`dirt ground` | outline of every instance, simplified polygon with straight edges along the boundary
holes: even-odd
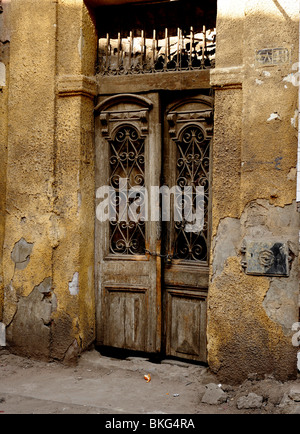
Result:
[[[144,358],[134,358],[120,359],[104,356],[94,350],[83,354],[76,366],[68,367],[57,362],[47,363],[19,357],[9,353],[6,349],[0,349],[0,414],[146,414],[268,414],[300,414],[300,379],[292,382],[280,383],[271,378],[257,381],[254,374],[240,386],[220,385],[206,367],[197,365],[169,360],[153,363]],[[203,398],[207,390],[207,384],[220,389],[225,398],[218,403],[212,404],[204,403]],[[252,392],[262,399],[261,406],[254,408],[237,408],[240,397],[246,397]],[[289,392],[295,387],[299,392],[293,395]],[[143,377],[150,374],[151,381],[147,382]]]

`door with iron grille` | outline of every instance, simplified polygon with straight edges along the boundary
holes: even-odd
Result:
[[[198,95],[193,97],[178,100],[167,106],[164,117],[163,164],[163,179],[165,185],[179,187],[179,194],[174,195],[175,206],[171,207],[171,217],[170,221],[163,222],[163,239],[162,248],[168,260],[163,263],[163,346],[166,355],[206,362],[206,316],[209,269],[210,211],[210,153],[213,130],[213,101],[211,97],[203,95]],[[179,219],[175,214],[179,212]]]
[[[148,256],[148,249],[160,255],[161,239],[158,221],[152,221],[148,218],[149,206],[149,194],[151,185],[159,185],[161,173],[161,141],[159,99],[157,94],[145,95],[121,94],[116,96],[102,97],[96,109],[96,247],[97,315],[97,343],[101,345],[144,352],[155,353],[161,351],[161,265],[159,256]]]
[[[154,353],[201,361],[206,361],[206,303],[208,286],[210,157],[210,149],[213,130],[212,125],[212,98],[204,95],[195,95],[189,98],[172,99],[167,103],[158,91],[142,95],[124,94],[101,98],[96,110],[96,245],[97,299],[97,344],[105,346]]]

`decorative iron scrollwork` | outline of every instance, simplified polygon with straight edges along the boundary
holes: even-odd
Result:
[[[164,72],[200,70],[214,68],[215,62],[216,40],[216,28],[208,29],[204,25],[201,29],[195,30],[192,26],[188,32],[178,28],[174,33],[171,29],[166,28],[164,34],[159,36],[155,30],[150,34],[146,34],[145,30],[139,29],[123,34],[119,32],[116,39],[107,34],[106,37],[100,37],[99,41],[98,60],[98,72],[102,75],[112,75],[117,76],[122,75],[155,73]]]
[[[191,187],[192,194],[190,198],[193,215],[196,215],[199,204],[196,199],[197,192],[196,190],[197,186],[204,188],[203,204],[200,205],[204,207],[204,216],[203,229],[197,233],[187,231],[187,219],[174,223],[175,235],[174,259],[179,259],[197,261],[207,261],[208,253],[207,243],[208,231],[208,212],[209,190],[209,169],[210,165],[209,152],[209,140],[206,136],[206,132],[198,125],[188,125],[182,132],[176,141],[178,154],[177,161],[177,174],[176,183],[182,190],[186,187]],[[177,205],[183,208],[186,204],[182,203]],[[180,194],[177,199],[182,200]]]
[[[141,219],[137,220],[131,219],[130,208],[134,200],[140,208],[139,215],[143,215],[142,209],[145,205],[142,191],[140,188],[138,200],[135,195],[130,194],[132,187],[145,187],[145,143],[144,138],[141,138],[137,129],[130,125],[122,125],[117,129],[113,139],[109,139],[110,151],[110,155],[109,159],[110,167],[110,185],[116,193],[115,200],[109,201],[114,208],[115,220],[110,222],[110,253],[117,254],[128,255],[145,254],[145,222]]]

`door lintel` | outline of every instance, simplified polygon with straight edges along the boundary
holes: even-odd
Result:
[[[133,103],[149,109],[153,108],[153,102],[149,99],[145,97],[140,95],[130,94],[119,94],[117,95],[111,96],[107,98],[103,101],[98,104],[94,109],[96,113],[99,113],[103,111],[107,110],[114,105],[125,102],[128,103]]]

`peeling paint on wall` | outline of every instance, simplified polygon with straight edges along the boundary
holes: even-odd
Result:
[[[0,87],[2,87],[6,86],[6,67],[4,63],[0,62]]]
[[[4,306],[3,319],[3,323],[7,326],[11,323],[16,313],[17,309],[18,298],[15,290],[13,287],[11,282],[5,289],[4,292]]]
[[[52,281],[51,277],[47,277],[49,278],[46,278],[37,286],[36,287],[39,292],[43,294],[49,294],[51,292],[52,288]]]
[[[76,339],[75,338],[72,344],[71,344],[66,352],[63,362],[68,365],[76,365],[77,363],[78,354],[80,350],[80,348]]]
[[[238,219],[228,217],[220,221],[217,236],[214,241],[214,245],[219,245],[223,247],[221,248],[214,249],[213,270],[213,278],[217,277],[223,270],[227,259],[233,256],[237,256],[240,248],[240,220]]]
[[[298,110],[295,110],[294,116],[291,119],[291,124],[293,128],[297,129],[298,127]]]
[[[292,367],[294,350],[290,342],[292,324],[298,316],[298,299],[299,295],[298,278],[298,232],[294,230],[299,226],[299,215],[296,210],[296,202],[281,208],[270,204],[268,200],[258,199],[247,204],[241,215],[240,219],[227,217],[220,220],[216,236],[213,240],[212,270],[209,297],[208,324],[208,343],[209,363],[212,370],[220,376],[220,380],[244,380],[243,365],[246,373],[250,368],[254,372],[265,372],[269,369],[279,378],[286,376],[287,363],[292,372]],[[282,242],[287,244],[290,254],[290,270],[289,277],[274,277],[252,276],[245,274],[242,265],[242,247],[245,240],[261,242],[267,241]],[[281,346],[277,348],[277,341],[281,340]]]
[[[20,238],[22,239],[16,243],[11,254],[11,257],[15,264],[16,269],[18,269],[22,270],[26,268],[29,262],[33,247],[33,243],[28,243],[24,238]]]
[[[52,281],[49,277],[44,279],[41,283],[37,285],[27,297],[23,296],[17,298],[17,302],[15,307],[16,311],[9,325],[7,325],[7,341],[13,344],[13,349],[15,353],[45,359],[49,359],[50,351],[52,315],[56,308],[56,298],[52,288]]]
[[[291,168],[287,176],[287,180],[291,181],[295,181],[296,179],[297,169],[295,168]]]
[[[82,54],[84,46],[84,39],[82,29],[81,27],[80,31],[80,35],[78,43],[78,53],[80,58],[82,58]]]
[[[278,113],[276,112],[274,112],[274,114],[273,112],[267,120],[267,122],[273,121],[274,120],[281,120],[281,119]]]
[[[79,291],[79,273],[77,272],[75,272],[73,276],[73,278],[71,282],[69,282],[69,291],[71,295],[78,295]]]
[[[277,323],[281,325],[285,335],[288,336],[290,333],[294,319],[297,315],[298,311],[298,295],[291,285],[287,285],[285,280],[280,280],[280,278],[271,279],[270,287],[264,299],[263,306],[266,312],[270,319]],[[295,271],[292,277],[293,279],[297,279],[297,274]],[[294,314],[292,315],[292,311]]]
[[[297,76],[297,73],[291,73],[289,74],[285,77],[283,79],[284,82],[286,82],[294,84]]]

